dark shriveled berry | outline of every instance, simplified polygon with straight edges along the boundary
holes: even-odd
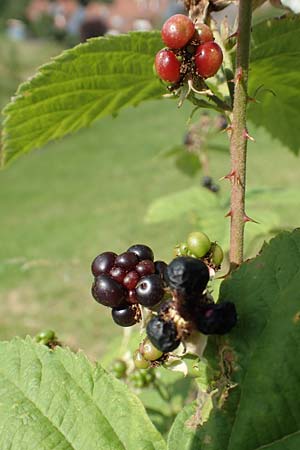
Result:
[[[123,327],[128,327],[132,326],[138,322],[139,320],[137,317],[137,310],[135,306],[131,305],[130,306],[126,306],[112,309],[112,317],[115,323]]]
[[[139,244],[135,244],[128,248],[127,252],[129,252],[133,253],[138,257],[139,261],[145,260],[149,260],[153,261],[154,260],[154,256],[153,252],[150,247],[146,246],[148,245]]]
[[[108,273],[113,266],[114,264],[115,259],[117,255],[115,253],[111,252],[104,252],[97,256],[92,263],[91,269],[94,276],[97,276],[104,273]]]
[[[165,274],[165,278],[166,282],[170,288],[177,291],[188,300],[189,298],[201,295],[205,288],[209,280],[209,270],[205,263],[198,259],[186,256],[182,256],[174,259],[167,267]]]
[[[172,321],[165,321],[162,317],[156,316],[149,321],[147,325],[146,331],[148,338],[157,349],[164,353],[166,353],[174,350],[180,345],[180,340],[177,336],[177,331],[175,323]]]
[[[214,304],[202,305],[198,307],[195,316],[194,320],[197,328],[201,333],[208,335],[213,334],[222,335],[227,333],[233,328],[237,321],[237,316],[236,309],[234,304],[230,302],[225,302],[218,304]]]
[[[117,307],[125,300],[126,294],[126,290],[116,281],[106,274],[102,274],[96,278],[93,284],[92,289],[92,294],[96,301],[101,304],[105,306],[112,307]]]
[[[151,307],[155,305],[161,301],[164,295],[164,291],[163,282],[159,275],[154,274],[148,275],[141,278],[136,287],[136,296],[140,304],[146,307]]]

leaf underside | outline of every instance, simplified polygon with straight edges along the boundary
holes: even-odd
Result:
[[[195,403],[188,406],[177,418],[170,433],[168,445],[168,450],[202,450],[298,450],[300,446],[300,296],[300,228],[291,233],[282,233],[272,240],[255,259],[246,262],[221,285],[220,301],[230,300],[236,304],[238,315],[238,325],[227,337],[217,339],[211,338],[207,351],[207,355],[211,354],[213,348],[222,353],[233,356],[230,365],[232,369],[230,377],[233,388],[229,390],[229,397],[222,407],[214,407],[207,422],[200,426],[196,419],[197,407]]]
[[[75,354],[59,348],[53,351],[40,344],[35,344],[28,338],[25,342],[17,338],[9,343],[0,343],[0,446],[1,450],[150,450],[165,450],[165,443],[148,418],[140,401],[127,390],[126,386],[109,375],[98,365],[94,366],[81,354]]]

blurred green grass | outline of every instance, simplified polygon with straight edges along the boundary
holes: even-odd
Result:
[[[152,247],[157,258],[168,260],[172,258],[174,245],[183,239],[193,226],[189,221],[182,220],[174,224],[144,225],[144,216],[151,201],[158,197],[199,183],[199,178],[192,180],[178,172],[170,159],[159,158],[158,153],[181,142],[191,108],[187,104],[179,111],[174,101],[146,103],[135,109],[124,110],[117,119],[108,117],[89,128],[20,159],[0,173],[0,227],[1,231],[0,254],[0,339],[7,339],[17,335],[34,334],[44,328],[54,328],[61,339],[73,348],[83,348],[90,356],[99,357],[108,349],[113,338],[122,335],[122,330],[112,325],[109,311],[93,302],[90,293],[91,278],[89,265],[94,256],[105,250],[123,251],[133,243],[146,243]],[[249,143],[248,186],[298,187],[299,179],[299,160],[284,149],[261,130],[251,128],[250,132],[256,137],[256,144]],[[229,172],[228,154],[214,153],[211,163],[213,176],[216,180]],[[284,225],[298,226],[300,218],[300,210],[291,210],[287,207],[279,211]],[[16,73],[19,79],[32,72],[33,60],[25,68],[22,62]],[[48,52],[41,52],[38,64],[58,50],[50,47]],[[228,138],[223,134],[218,138],[226,144]],[[229,191],[229,185],[223,181],[222,188]],[[30,54],[30,45],[21,58],[26,59],[26,53]],[[7,98],[10,88],[4,88],[3,92]]]

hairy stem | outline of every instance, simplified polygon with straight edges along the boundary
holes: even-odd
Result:
[[[232,130],[230,143],[231,165],[231,170],[230,177],[232,186],[231,189],[231,205],[230,216],[231,220],[230,243],[230,262],[233,267],[240,264],[243,260],[244,228],[246,218],[245,209],[246,162],[247,148],[247,140],[246,113],[248,97],[247,89],[251,27],[252,5],[252,0],[240,0],[239,5],[239,11],[237,41],[237,51],[235,77],[235,84],[232,120]]]

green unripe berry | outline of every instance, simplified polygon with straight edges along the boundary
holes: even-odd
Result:
[[[147,385],[151,384],[155,379],[155,375],[154,371],[150,369],[150,370],[147,371],[143,373],[144,380]]]
[[[125,375],[127,370],[127,366],[125,362],[125,361],[118,359],[114,361],[113,362],[111,368],[112,371],[116,378],[123,378]]]
[[[220,266],[223,260],[224,256],[224,254],[222,248],[217,243],[213,243],[211,247],[211,260],[214,265],[219,266]]]
[[[187,256],[189,251],[188,247],[186,242],[183,242],[179,244],[175,247],[175,255],[178,256]]]
[[[139,350],[136,350],[133,356],[133,358],[134,364],[137,369],[146,369],[150,367],[150,362],[143,357]]]
[[[146,339],[142,345],[141,348],[141,352],[145,360],[146,359],[148,361],[154,361],[160,358],[163,354],[163,352],[162,352],[155,347],[150,341],[151,340]]]
[[[202,232],[198,231],[194,232],[193,232],[188,235],[187,242],[188,248],[192,254],[199,258],[202,258],[209,251],[211,246],[211,242],[206,234]]]
[[[55,340],[56,339],[55,332],[52,330],[45,330],[36,335],[35,338],[36,342],[46,345],[50,342]]]
[[[129,378],[134,387],[139,388],[143,388],[145,385],[145,383],[143,375],[140,371],[136,371],[132,373]]]
[[[184,243],[180,243],[180,248],[179,246],[181,256],[187,256],[188,254],[188,246],[186,242],[182,242]]]

